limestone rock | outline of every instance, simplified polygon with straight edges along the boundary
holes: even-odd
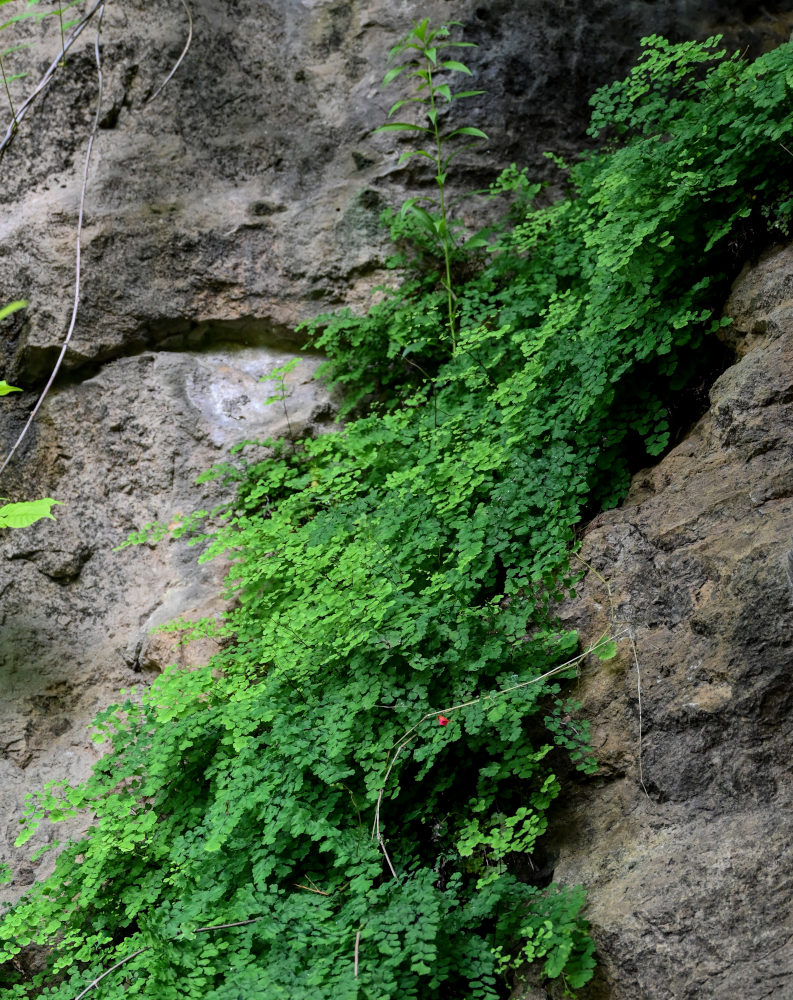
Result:
[[[612,624],[623,637],[616,660],[587,663],[578,693],[591,726],[601,773],[565,800],[552,834],[556,880],[589,887],[589,908],[601,964],[595,985],[581,992],[582,1000],[722,1000],[793,996],[793,890],[789,822],[793,798],[789,767],[793,754],[793,693],[790,682],[793,606],[790,559],[793,524],[793,255],[790,248],[775,252],[742,275],[729,302],[737,321],[732,337],[749,336],[749,351],[712,386],[710,411],[659,465],[638,474],[621,509],[599,515],[586,532],[580,556],[607,581],[611,594],[591,571],[563,616],[590,643]]]
[[[152,634],[152,629],[178,617],[191,618],[216,616],[224,606],[219,596],[226,567],[222,562],[197,565],[198,552],[183,539],[113,551],[130,533],[148,523],[173,523],[191,511],[211,508],[229,494],[212,481],[198,488],[194,479],[217,462],[229,460],[229,449],[237,442],[298,434],[324,428],[332,416],[331,401],[313,375],[321,359],[306,355],[285,378],[285,399],[266,405],[267,397],[280,394],[281,381],[259,382],[292,357],[288,352],[231,344],[202,352],[146,353],[109,362],[92,378],[56,389],[48,399],[36,427],[26,467],[48,469],[48,488],[64,505],[56,509],[56,523],[42,522],[25,531],[7,532],[0,542],[0,678],[0,858],[13,863],[31,853],[13,851],[25,793],[50,781],[85,778],[100,751],[87,735],[87,726],[97,712],[120,699],[119,690],[145,687],[166,665],[204,664],[215,649],[210,639],[179,647],[173,634]],[[15,898],[34,877],[43,874],[54,857],[46,854],[37,868],[24,863],[4,898]],[[41,829],[33,846],[74,833],[79,827],[69,824]]]
[[[159,97],[151,101],[184,45],[188,24],[179,6],[127,0],[107,6],[102,32],[105,75],[104,109],[89,176],[83,251],[83,284],[80,317],[65,362],[69,370],[164,343],[197,345],[208,323],[223,322],[241,337],[293,337],[296,323],[330,306],[364,303],[382,274],[385,245],[377,220],[382,208],[431,187],[431,179],[415,160],[398,169],[393,135],[372,135],[396,97],[380,88],[387,51],[418,17],[461,20],[467,39],[480,45],[467,56],[484,96],[453,112],[487,131],[491,141],[457,161],[456,175],[464,191],[481,188],[512,160],[559,183],[564,179],[541,155],[546,148],[570,157],[587,143],[588,97],[600,85],[624,73],[637,54],[639,38],[655,31],[679,39],[727,31],[731,45],[757,49],[791,31],[783,2],[750,23],[756,5],[745,0],[672,0],[651,4],[637,0],[557,0],[476,2],[355,0],[240,0],[232,6],[193,2],[194,36],[187,58]],[[49,374],[69,320],[75,231],[86,139],[96,93],[93,41],[89,28],[3,158],[3,201],[7,207],[0,221],[0,288],[5,296],[30,300],[31,308],[8,325],[0,363],[5,376],[27,386]],[[27,92],[44,56],[56,55],[59,39],[55,18],[29,31],[33,47],[10,55],[13,72],[29,71],[30,77],[16,83],[18,100]]]

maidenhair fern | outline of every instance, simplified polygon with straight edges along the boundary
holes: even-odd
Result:
[[[581,514],[623,496],[630,468],[627,452],[657,456],[670,442],[666,402],[696,369],[699,345],[718,328],[717,311],[746,220],[782,216],[790,159],[781,146],[793,125],[790,45],[750,63],[715,57],[714,45],[676,47],[651,38],[641,70],[596,96],[594,124],[608,144],[570,166],[568,196],[547,207],[532,207],[534,188],[512,169],[501,185],[523,195],[473,278],[455,275],[456,346],[446,334],[446,269],[420,271],[365,317],[322,318],[315,341],[330,355],[329,373],[371,409],[335,435],[245,451],[222,471],[237,493],[206,555],[232,554],[224,648],[203,670],[166,673],[143,699],[102,713],[95,726],[110,748],[84,786],[54,785],[32,799],[22,839],[42,820],[87,809],[97,816],[90,835],[62,851],[54,876],[34,888],[0,924],[5,996],[73,1000],[106,969],[95,995],[208,1000],[390,1000],[496,1000],[510,994],[515,968],[528,960],[572,991],[589,981],[594,964],[581,887],[552,884],[541,863],[548,814],[575,767],[592,771],[586,728],[561,690],[578,657],[576,635],[558,630],[552,608],[574,583],[567,561]],[[47,970],[27,981],[12,960],[31,941],[51,948]]]

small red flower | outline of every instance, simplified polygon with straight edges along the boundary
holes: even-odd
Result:
[[[438,718],[438,722],[440,726],[446,726],[449,722],[450,720],[444,716],[439,714]]]

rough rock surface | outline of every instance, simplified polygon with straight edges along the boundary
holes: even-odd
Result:
[[[5,533],[0,553],[0,859],[16,864],[15,879],[3,898],[15,898],[53,859],[46,854],[37,869],[22,861],[31,850],[13,851],[25,794],[51,780],[80,779],[97,759],[99,748],[89,740],[86,727],[98,711],[119,700],[119,689],[144,686],[169,663],[204,663],[214,649],[208,639],[179,648],[172,634],[150,634],[153,628],[179,616],[200,618],[220,611],[223,564],[197,565],[197,552],[183,540],[113,551],[131,531],[149,522],[166,523],[192,511],[213,506],[224,494],[212,483],[197,487],[194,479],[215,463],[227,460],[230,447],[241,440],[285,436],[323,427],[333,416],[329,398],[312,376],[320,360],[308,355],[285,377],[286,399],[266,405],[267,397],[279,393],[280,382],[262,383],[258,380],[289,360],[292,355],[271,348],[228,345],[201,352],[147,352],[109,362],[92,378],[54,390],[38,425],[28,495],[34,495],[36,467],[48,469],[47,488],[65,505],[57,510],[57,523],[43,522],[30,529]],[[40,829],[33,846],[61,839],[78,828],[58,826]]]
[[[294,350],[297,322],[337,303],[363,304],[382,274],[384,243],[376,221],[381,208],[420,191],[427,180],[410,167],[398,169],[390,138],[371,136],[393,98],[379,89],[386,51],[417,16],[463,20],[466,38],[481,44],[468,58],[487,94],[465,116],[492,136],[487,147],[460,160],[462,187],[480,187],[512,160],[553,171],[539,155],[546,147],[568,156],[584,142],[587,97],[596,86],[622,74],[636,54],[638,38],[655,31],[677,39],[726,29],[735,45],[760,50],[791,31],[785,4],[700,0],[496,0],[492,3],[401,0],[191,0],[195,29],[192,49],[161,97],[147,104],[180,53],[187,29],[179,3],[109,2],[103,27],[104,99],[87,192],[81,309],[63,373],[19,459],[7,470],[0,490],[16,498],[50,494],[65,502],[57,521],[4,537],[0,569],[0,860],[9,858],[24,792],[53,779],[81,777],[94,759],[84,725],[124,687],[140,684],[182,653],[148,630],[173,614],[213,613],[221,568],[199,567],[183,543],[110,553],[131,528],[212,502],[191,481],[239,438],[277,433],[281,412],[260,409],[268,390],[255,381]],[[26,297],[32,306],[4,323],[0,338],[0,376],[31,389],[46,377],[62,342],[72,305],[74,233],[85,144],[93,110],[95,72],[89,31],[4,157],[0,223],[0,302]],[[303,381],[316,358],[290,376],[295,394],[287,401],[294,429],[326,423],[329,401]],[[52,25],[48,34],[11,58],[34,79],[58,48]],[[10,444],[33,397],[4,398],[3,446]],[[49,863],[47,855],[36,868],[20,867],[7,898],[15,897]],[[620,943],[605,963],[629,960]]]
[[[793,858],[790,840],[793,756],[793,551],[793,248],[773,252],[738,280],[726,311],[736,319],[728,339],[744,345],[744,357],[721,376],[712,388],[710,411],[660,464],[637,475],[621,508],[598,516],[585,533],[581,556],[608,584],[589,572],[564,617],[590,643],[612,626],[622,633],[617,659],[587,664],[579,685],[584,714],[591,720],[600,774],[566,801],[553,834],[556,880],[589,887],[589,910],[601,964],[595,984],[580,993],[583,1000],[761,1000],[793,996]],[[639,752],[639,678],[641,682],[641,756]]]
[[[790,33],[789,17],[761,13],[747,0],[713,3],[708,0],[537,0],[387,2],[383,0],[193,1],[195,34],[185,62],[159,97],[150,100],[181,51],[187,28],[180,5],[127,0],[108,4],[103,29],[104,109],[90,177],[84,244],[84,284],[80,320],[65,361],[69,369],[180,338],[199,344],[206,321],[231,323],[242,337],[291,336],[296,323],[324,307],[366,300],[382,261],[384,246],[377,220],[383,205],[399,203],[428,177],[414,161],[397,169],[393,135],[372,136],[398,92],[380,89],[387,51],[418,17],[462,20],[466,38],[480,45],[467,56],[484,94],[463,111],[466,122],[485,127],[492,142],[457,163],[465,190],[480,187],[512,160],[554,173],[542,150],[573,156],[586,142],[587,101],[594,88],[622,74],[637,55],[639,38],[654,31],[680,38],[726,29],[734,43],[758,49]],[[86,139],[97,89],[91,28],[3,159],[4,215],[0,223],[0,288],[6,296],[30,299],[31,308],[10,325],[0,364],[7,377],[27,386],[50,371],[69,318],[74,232]],[[13,70],[36,69],[44,51],[57,52],[57,27],[53,18],[48,39],[11,56]],[[19,97],[30,87],[17,81]]]

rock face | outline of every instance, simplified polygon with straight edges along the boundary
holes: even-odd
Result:
[[[553,171],[542,150],[573,156],[586,142],[587,99],[597,86],[622,74],[636,56],[640,37],[658,31],[679,39],[726,29],[735,44],[757,48],[790,32],[787,16],[765,14],[748,24],[756,4],[738,0],[717,4],[704,0],[586,0],[498,0],[494,3],[337,0],[194,2],[195,36],[185,61],[160,96],[151,100],[181,51],[188,27],[180,6],[127,0],[108,5],[102,30],[105,79],[100,132],[89,180],[84,241],[84,284],[80,320],[65,361],[69,370],[159,344],[200,343],[209,323],[224,322],[243,339],[293,335],[295,323],[328,306],[366,301],[383,259],[383,241],[376,219],[384,205],[398,203],[429,179],[414,164],[398,169],[391,135],[371,136],[399,93],[380,89],[387,51],[418,17],[461,20],[466,38],[480,45],[467,57],[485,94],[463,112],[466,122],[486,128],[492,142],[460,163],[459,179],[467,191],[481,186],[512,160]],[[0,289],[9,297],[30,299],[32,308],[11,325],[0,362],[7,377],[27,386],[50,372],[71,312],[74,233],[86,140],[97,88],[90,28],[29,122],[24,125],[3,160],[4,199],[8,208],[0,225]],[[44,52],[57,53],[57,26],[52,18],[50,36],[14,56],[13,70],[36,71]]]
[[[193,479],[238,441],[288,431],[281,404],[263,408],[271,389],[257,381],[296,352],[298,322],[339,303],[361,306],[383,275],[384,241],[376,220],[382,207],[432,187],[412,164],[399,169],[391,139],[371,136],[395,97],[379,90],[387,51],[418,17],[461,20],[466,38],[479,44],[468,59],[487,95],[472,104],[464,119],[487,130],[491,143],[459,160],[461,188],[481,187],[513,159],[554,179],[543,149],[570,155],[585,142],[586,98],[597,86],[622,74],[636,56],[639,37],[656,31],[677,39],[727,31],[734,46],[757,51],[788,35],[793,21],[784,3],[759,6],[748,0],[535,0],[460,1],[370,0],[191,0],[195,36],[186,60],[160,96],[151,100],[182,50],[188,28],[180,3],[108,3],[103,28],[104,88],[100,126],[88,179],[80,311],[61,377],[0,489],[14,498],[51,495],[64,502],[56,521],[3,537],[0,558],[0,860],[18,860],[12,848],[25,791],[58,779],[79,779],[96,759],[84,726],[125,687],[143,684],[168,662],[199,662],[209,649],[179,649],[149,629],[175,615],[214,614],[222,567],[199,567],[184,541],[111,553],[132,528],[216,502],[214,486],[192,487]],[[599,751],[615,777],[600,790],[604,816],[626,804],[625,838],[639,854],[651,831],[660,845],[672,821],[653,819],[653,809],[689,814],[688,788],[742,787],[744,797],[773,795],[747,749],[739,777],[726,729],[742,740],[733,710],[781,669],[782,652],[754,627],[780,598],[775,536],[739,534],[717,551],[744,553],[728,581],[702,540],[699,649],[708,636],[727,666],[701,668],[696,695],[668,693],[701,653],[669,659],[669,684],[649,685],[644,762],[652,802],[636,796],[631,747],[604,742]],[[0,303],[26,297],[32,306],[4,322],[0,337],[0,376],[32,390],[47,377],[60,348],[72,307],[74,236],[85,146],[96,93],[93,42],[88,31],[5,155],[0,226]],[[558,874],[595,884],[593,911],[605,964],[601,996],[634,997],[647,968],[639,916],[601,921],[603,872],[587,866],[573,843],[563,845]],[[654,590],[642,599],[666,630],[655,637],[671,644],[692,600],[680,568],[667,586],[660,574],[678,550],[659,544]],[[327,428],[332,404],[308,379],[319,361],[309,355],[288,378],[287,412],[293,433]],[[725,395],[722,432],[737,457],[754,433],[757,464],[772,452],[768,408],[749,424],[747,395]],[[19,98],[59,49],[54,25],[25,29],[34,46],[14,54],[13,72],[29,69],[30,79],[16,83]],[[613,579],[657,549],[609,519],[616,542],[598,565]],[[757,480],[745,513],[770,533],[784,507]],[[683,770],[660,735],[697,719],[696,754]],[[5,398],[0,444],[10,446],[34,398]],[[632,686],[615,696],[619,674],[600,696],[617,721],[633,720]],[[753,560],[773,551],[765,564],[771,595],[751,606]],[[740,857],[719,861],[726,885],[737,886],[752,848],[742,839]],[[47,870],[49,854],[34,867],[17,865],[9,900]],[[651,935],[679,935],[704,969],[706,952],[666,918]],[[713,617],[712,593],[732,593],[734,617]],[[782,711],[785,689],[771,687],[765,712]],[[743,649],[759,673],[730,674]],[[574,830],[585,839],[592,816],[582,804]],[[648,863],[646,896],[662,873]],[[772,357],[777,341],[744,359]],[[657,471],[647,474],[647,492],[660,489]],[[686,874],[679,854],[672,854],[672,871]],[[698,521],[680,536],[712,530]],[[608,838],[590,853],[607,859]],[[642,529],[648,539],[673,529]],[[667,500],[657,502],[659,517],[669,515]],[[751,753],[766,753],[759,736]]]
[[[308,355],[285,378],[286,399],[266,406],[267,396],[280,395],[280,381],[259,382],[292,356],[273,348],[227,345],[200,352],[146,352],[108,362],[92,378],[54,390],[36,428],[35,468],[49,470],[48,488],[64,503],[54,524],[47,522],[5,535],[0,563],[0,676],[2,683],[0,702],[0,858],[17,863],[8,899],[18,895],[53,858],[47,854],[36,871],[23,860],[32,852],[13,850],[25,794],[49,781],[85,777],[98,755],[98,747],[89,740],[86,727],[99,710],[119,700],[119,689],[145,686],[169,663],[203,663],[215,649],[209,640],[179,648],[173,635],[151,634],[152,628],[178,617],[205,617],[221,611],[222,564],[197,565],[197,552],[184,540],[113,551],[129,532],[151,522],[176,522],[181,514],[213,507],[225,494],[213,483],[195,486],[196,476],[227,457],[232,445],[243,440],[285,436],[323,428],[333,414],[328,396],[312,378],[320,359]],[[41,828],[35,846],[75,833],[77,826]],[[27,493],[35,496],[35,474]]]
[[[622,508],[600,515],[587,530],[580,556],[609,584],[590,571],[564,617],[590,642],[612,626],[624,633],[616,660],[588,665],[581,676],[580,695],[601,767],[600,776],[569,799],[555,823],[556,880],[587,885],[601,966],[596,983],[580,995],[588,1000],[720,1000],[732,996],[748,1000],[793,996],[793,884],[789,821],[793,798],[793,689],[790,684],[793,614],[793,249],[773,252],[741,276],[726,309],[736,320],[727,335],[746,352],[712,387],[710,412],[658,466],[637,475]]]

